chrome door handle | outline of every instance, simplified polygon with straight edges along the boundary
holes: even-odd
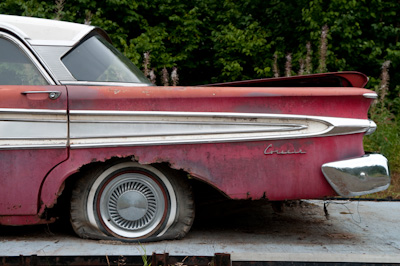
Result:
[[[54,100],[58,98],[62,93],[63,92],[57,91],[25,91],[20,93],[24,95],[29,94],[41,94],[46,93],[48,94],[50,99]]]

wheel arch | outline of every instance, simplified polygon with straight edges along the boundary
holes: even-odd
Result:
[[[40,194],[40,203],[41,203],[38,215],[42,215],[50,209],[54,208],[61,197],[65,197],[68,198],[75,183],[81,178],[83,174],[92,169],[106,164],[130,161],[137,162],[143,165],[151,165],[160,170],[161,171],[172,171],[181,178],[185,178],[192,179],[191,183],[194,188],[199,188],[195,191],[200,191],[207,188],[221,194],[224,197],[229,197],[215,185],[207,181],[207,178],[200,176],[195,173],[191,173],[184,169],[177,168],[167,160],[158,160],[152,163],[142,163],[138,158],[133,155],[128,155],[126,156],[111,156],[101,160],[92,158],[89,160],[79,162],[78,160],[70,159],[61,164],[51,171],[45,180],[44,180]]]

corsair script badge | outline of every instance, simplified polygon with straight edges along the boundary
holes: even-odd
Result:
[[[300,154],[306,154],[306,151],[304,151],[301,149],[297,150],[293,149],[275,149],[272,144],[269,144],[267,148],[264,150],[264,154],[267,155],[271,155],[275,154],[280,155]]]

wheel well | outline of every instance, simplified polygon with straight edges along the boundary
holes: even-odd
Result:
[[[57,202],[52,208],[45,210],[47,211],[43,214],[48,217],[57,217],[61,220],[65,220],[69,221],[69,216],[70,202],[73,186],[74,188],[76,182],[86,174],[89,171],[104,164],[114,163],[128,161],[135,161],[133,156],[123,157],[125,158],[116,157],[103,161],[97,161],[89,163],[80,167],[79,171],[67,177],[64,183],[64,188],[60,196],[58,197]],[[153,163],[151,165],[162,171],[169,171],[178,177],[188,179],[193,191],[195,203],[201,205],[216,201],[216,202],[224,200],[228,198],[224,193],[211,185],[191,175],[187,172],[181,169],[178,170],[173,168],[168,162],[163,162],[159,163]]]

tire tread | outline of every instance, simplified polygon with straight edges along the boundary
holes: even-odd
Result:
[[[193,223],[195,215],[195,206],[191,187],[185,175],[175,170],[165,167],[154,166],[167,177],[175,192],[177,204],[177,215],[174,222],[166,232],[160,236],[153,236],[143,239],[134,239],[130,240],[123,238],[118,238],[104,234],[104,233],[90,224],[86,211],[86,199],[90,189],[98,176],[106,169],[111,166],[121,162],[127,162],[123,160],[120,161],[115,161],[109,164],[106,163],[95,167],[90,167],[83,171],[81,177],[76,182],[71,195],[70,216],[70,220],[72,227],[76,234],[82,238],[102,239],[107,240],[118,240],[126,242],[146,242],[163,240],[182,239],[189,231]]]

